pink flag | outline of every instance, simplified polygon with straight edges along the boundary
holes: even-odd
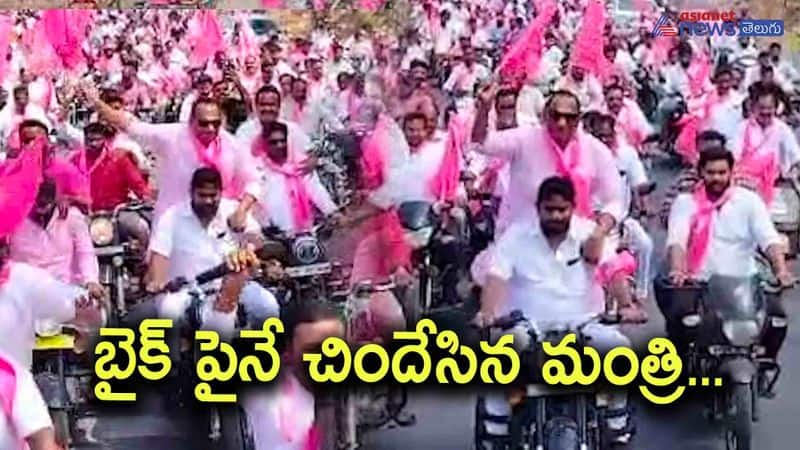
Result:
[[[82,48],[86,35],[86,29],[92,19],[92,11],[79,9],[75,10],[53,9],[45,10],[42,16],[43,29],[62,67],[67,70],[75,70],[85,59]]]
[[[272,9],[283,8],[284,4],[283,0],[262,0],[262,4],[265,8]]]
[[[35,201],[39,185],[42,179],[42,160],[43,152],[30,149],[23,149],[21,154],[16,158],[5,161],[0,167],[0,237],[9,236],[22,223],[29,213]]]
[[[574,43],[570,59],[570,65],[582,68],[603,80],[611,67],[611,63],[605,58],[604,49],[604,35],[606,19],[606,13],[604,3],[599,0],[591,0],[584,13],[584,17],[581,26]]]
[[[221,25],[220,24],[216,12],[212,10],[199,10],[194,15],[189,25],[188,40],[194,44],[190,58],[192,65],[196,67],[204,64],[218,52],[225,50],[225,43]]]
[[[316,10],[324,10],[327,6],[327,0],[313,0],[313,8]]]
[[[239,31],[238,54],[240,61],[243,62],[249,56],[259,57],[260,51],[255,33],[252,28],[246,14],[242,13],[238,13],[237,19],[239,26]]]
[[[383,7],[385,0],[359,0],[358,4],[360,9],[368,11],[373,12],[377,11]]]
[[[441,201],[451,201],[455,198],[460,180],[461,163],[463,159],[463,144],[467,141],[468,127],[467,118],[460,116],[455,116],[450,119],[448,126],[448,133],[445,144],[446,148],[444,157],[437,174],[431,182],[431,192]]]
[[[542,51],[545,30],[552,20],[557,10],[557,6],[553,0],[544,0],[539,13],[517,39],[501,60],[498,70],[502,77],[514,79],[535,75],[538,69]]]

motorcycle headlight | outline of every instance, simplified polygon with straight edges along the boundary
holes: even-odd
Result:
[[[759,328],[756,322],[751,320],[728,320],[723,323],[722,330],[724,335],[732,345],[739,346],[743,346],[748,345],[753,342],[759,333]]]
[[[407,243],[414,249],[422,248],[428,245],[433,234],[433,227],[426,227],[418,230],[410,231],[412,230],[407,230],[405,234]]]
[[[107,218],[103,217],[101,218],[97,218],[91,221],[89,229],[93,243],[98,246],[104,246],[109,244],[113,241],[114,233],[114,229],[112,221]]]
[[[702,320],[701,316],[697,314],[690,314],[682,317],[682,323],[685,327],[689,328],[693,328],[698,326]]]
[[[293,253],[298,262],[303,265],[316,263],[323,255],[323,252],[316,238],[309,236],[304,236],[296,239],[293,244]]]

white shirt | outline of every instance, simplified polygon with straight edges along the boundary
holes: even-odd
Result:
[[[11,363],[15,373],[16,383],[15,395],[11,417],[6,416],[0,409],[0,449],[17,449],[20,443],[38,431],[53,427],[47,406],[30,371],[12,360],[10,356],[0,355],[5,360]]]
[[[432,180],[436,176],[445,156],[445,141],[440,139],[426,141],[416,152],[411,152],[407,162],[401,172],[402,180],[395,193],[397,204],[412,201],[421,201],[434,202],[438,199],[431,193],[429,187]]]
[[[536,199],[539,186],[545,179],[558,174],[556,155],[550,149],[545,128],[521,124],[519,127],[501,131],[490,131],[483,145],[478,146],[474,149],[485,154],[510,161],[510,184],[504,203],[508,202],[508,207],[500,211],[497,226],[508,224],[519,218],[528,218],[537,216]],[[622,183],[611,151],[602,143],[593,136],[578,130],[575,137],[579,139],[582,156],[582,163],[590,181],[592,204],[603,205],[602,210],[620,220],[622,216],[622,200],[619,196],[619,187]]]
[[[310,137],[303,129],[300,125],[290,121],[282,121],[287,127],[287,145],[291,152],[290,156],[294,162],[304,159],[308,151],[312,146]],[[253,117],[242,123],[236,132],[236,138],[243,143],[252,147],[254,139],[262,137],[263,126],[257,117]]]
[[[189,199],[191,178],[195,170],[203,166],[195,148],[195,139],[189,125],[185,123],[151,124],[133,120],[127,131],[131,137],[150,149],[158,161],[156,178],[159,187],[159,191],[154,214],[156,220],[171,206]],[[258,177],[250,147],[242,144],[232,135],[224,130],[220,130],[220,171],[223,175],[223,179],[235,179],[243,183],[245,192],[258,198]]]
[[[498,314],[504,315],[514,310],[521,310],[527,318],[536,322],[567,321],[580,319],[603,310],[603,289],[595,280],[595,266],[585,263],[581,255],[581,248],[596,226],[592,221],[573,216],[566,238],[553,252],[537,221],[521,221],[512,225],[500,236],[492,250],[488,274],[509,281],[508,297]]]
[[[781,243],[780,238],[772,222],[766,206],[758,194],[747,189],[739,187],[730,187],[735,190],[720,209],[713,212],[711,239],[699,276],[704,279],[713,274],[734,277],[748,277],[757,273],[755,254],[757,248],[766,249],[771,245]],[[686,251],[688,247],[692,219],[698,206],[691,194],[681,194],[675,200],[671,209],[668,224],[667,247],[676,246]]]
[[[240,235],[231,231],[227,224],[227,220],[237,207],[237,203],[227,199],[221,199],[217,213],[205,229],[192,209],[189,201],[171,206],[158,223],[152,235],[150,250],[169,259],[169,278],[183,277],[190,279],[223,263],[226,255],[238,248]],[[248,214],[245,232],[259,232],[259,226]]]
[[[79,288],[65,284],[57,280],[46,271],[23,263],[12,263],[9,279],[0,288],[0,349],[25,367],[30,367],[32,360],[32,352],[35,345],[35,321],[40,320],[51,320],[58,323],[68,322],[75,317],[75,300],[83,291]]]
[[[261,188],[262,196],[256,206],[254,214],[261,225],[265,227],[271,224],[277,226],[283,231],[300,231],[294,222],[293,207],[289,194],[289,190],[284,175],[274,172],[268,168],[261,166]],[[312,204],[318,208],[326,216],[334,213],[338,209],[316,172],[303,177],[303,182]]]
[[[184,123],[189,122],[194,102],[198,99],[198,94],[194,91],[192,91],[184,98],[181,104],[179,115],[179,122]]]
[[[731,91],[728,95],[710,108],[710,112],[706,124],[706,128],[718,131],[726,137],[728,143],[733,143],[736,137],[738,128],[743,119],[742,105],[744,100],[743,96],[737,92]]]
[[[632,147],[624,143],[619,143],[616,153],[616,163],[623,181],[621,188],[621,197],[623,200],[623,210],[626,216],[630,213],[632,198],[632,191],[637,187],[648,182],[646,171],[637,151]]]
[[[309,429],[313,426],[315,415],[315,403],[313,394],[305,390],[303,386],[293,379],[293,375],[282,372],[282,379],[277,383],[249,391],[243,396],[243,407],[252,426],[255,448],[257,450],[304,450],[304,439],[300,439],[296,442],[289,442],[280,428],[282,408],[284,413],[291,406],[291,413],[295,420],[290,423],[299,430]],[[297,391],[288,405],[280,405],[287,399],[282,399],[283,395],[280,383],[293,382]]]
[[[785,122],[774,118],[769,126],[765,130],[757,125],[751,125],[751,143],[758,146],[765,138],[769,140],[759,147],[759,152],[764,151],[770,151],[774,152],[782,174],[787,175],[792,166],[800,162],[800,148],[797,139],[792,130]],[[736,136],[732,141],[731,150],[736,160],[742,156],[744,141],[744,134],[747,127],[748,121],[744,120],[739,123],[736,132]]]

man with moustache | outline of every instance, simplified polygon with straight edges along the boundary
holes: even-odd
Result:
[[[257,260],[249,247],[259,243],[259,227],[249,214],[243,232],[237,232],[229,226],[227,219],[237,207],[234,201],[222,198],[223,183],[221,174],[215,168],[200,168],[193,172],[190,188],[190,200],[173,205],[166,211],[154,230],[150,247],[152,254],[148,277],[150,281],[146,289],[151,292],[160,292],[168,281],[180,277],[190,280],[205,271],[224,263],[234,272],[215,284],[220,288],[217,300],[205,304],[202,314],[205,327],[215,330],[230,338],[235,326],[237,305],[242,302],[249,324],[258,329],[265,318],[277,316],[279,311],[278,303],[271,293],[256,283],[248,281],[246,269],[256,264]],[[159,316],[180,321],[192,300],[186,292],[169,293],[159,300]]]

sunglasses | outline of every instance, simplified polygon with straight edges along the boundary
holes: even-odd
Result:
[[[580,117],[580,113],[564,113],[556,111],[550,111],[550,115],[553,120],[557,121],[562,118],[571,123],[579,122]]]
[[[222,121],[220,120],[198,120],[197,122],[199,127],[204,127],[202,128],[209,127],[217,128],[221,127]]]

